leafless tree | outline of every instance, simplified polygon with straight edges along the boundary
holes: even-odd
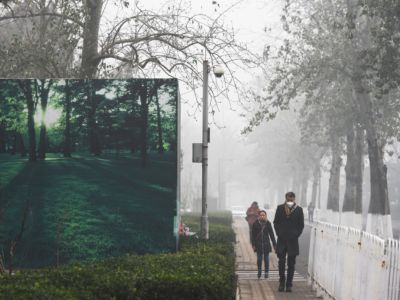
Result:
[[[10,1],[8,7],[13,9],[5,9],[0,16],[0,27],[23,27],[24,31],[17,32],[15,39],[8,39],[8,46],[3,51],[2,56],[6,60],[0,60],[0,64],[10,71],[1,75],[7,77],[44,77],[58,77],[63,76],[87,78],[116,77],[145,77],[166,76],[177,77],[189,92],[197,91],[202,84],[202,60],[207,59],[211,66],[218,64],[224,65],[226,73],[222,81],[211,80],[209,92],[212,100],[212,110],[218,109],[217,99],[240,100],[245,96],[244,85],[237,74],[238,70],[247,70],[261,66],[261,57],[251,52],[246,45],[237,41],[234,29],[226,27],[223,21],[224,14],[243,0],[237,2],[219,13],[217,17],[213,18],[203,14],[192,14],[190,7],[190,2],[184,1],[173,2],[162,6],[159,11],[155,11],[144,9],[137,5],[131,5],[126,1],[108,1],[98,0],[84,1],[33,0],[29,1]],[[112,3],[120,7],[122,16],[107,20],[106,13]],[[23,32],[29,32],[31,46],[21,41],[26,37]],[[197,107],[201,102],[197,96]]]

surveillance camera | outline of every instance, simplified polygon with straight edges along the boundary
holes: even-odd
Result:
[[[224,72],[224,70],[221,65],[216,65],[213,67],[213,71],[215,75],[215,76],[219,78],[223,76]]]

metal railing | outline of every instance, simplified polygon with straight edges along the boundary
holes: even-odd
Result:
[[[400,248],[399,241],[391,239],[387,240],[361,230],[322,222],[313,223],[311,234],[308,271],[308,279],[319,296],[340,300],[356,300],[399,299],[400,279]]]

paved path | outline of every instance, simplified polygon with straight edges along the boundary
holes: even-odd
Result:
[[[268,279],[257,279],[257,273],[256,256],[252,249],[249,240],[248,224],[243,217],[235,217],[233,226],[236,234],[236,238],[237,242],[236,247],[236,260],[237,262],[236,271],[239,281],[239,299],[244,300],[259,300],[263,299],[267,300],[280,299],[294,299],[298,300],[309,299],[319,299],[307,284],[307,282],[305,278],[296,272],[293,281],[293,293],[279,292],[278,291],[279,280],[277,258],[275,253],[270,253],[270,275]]]

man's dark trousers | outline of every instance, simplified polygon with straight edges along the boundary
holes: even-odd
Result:
[[[285,248],[279,255],[278,257],[279,261],[278,266],[279,264],[279,269],[280,285],[284,286],[286,282],[286,287],[292,287],[292,284],[294,275],[296,259],[296,256],[287,256],[287,249]],[[285,278],[285,277],[286,256],[287,257],[288,269],[287,274],[287,278]]]

